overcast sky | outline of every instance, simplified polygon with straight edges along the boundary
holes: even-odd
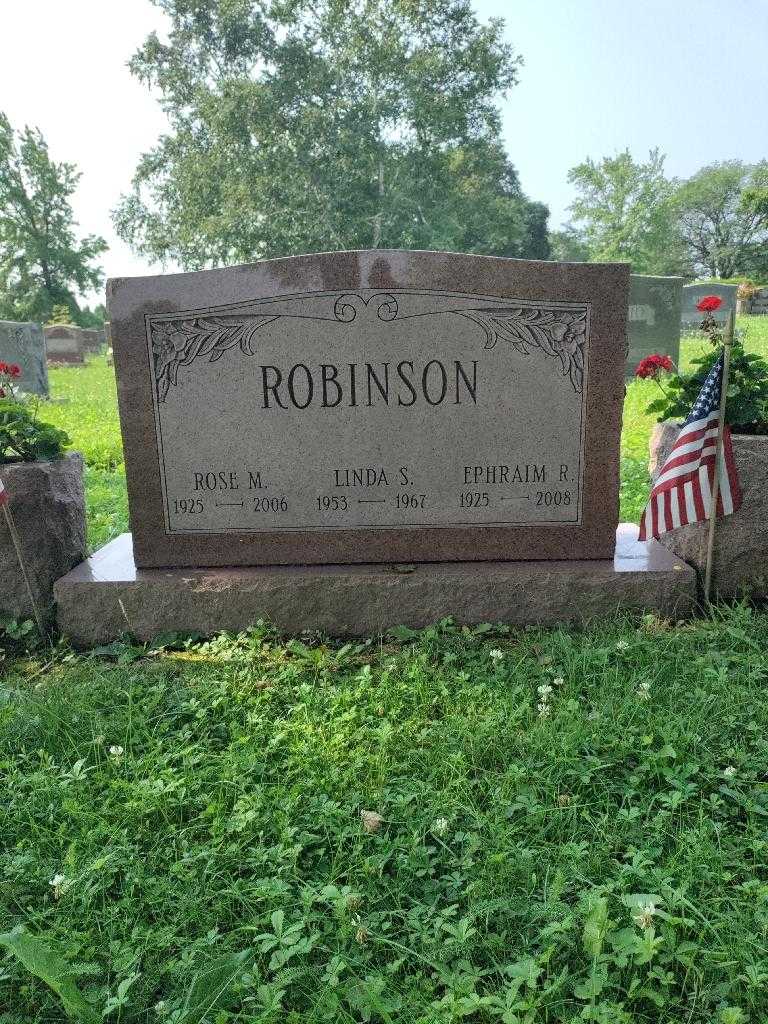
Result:
[[[685,177],[710,161],[734,158],[752,162],[768,156],[768,0],[542,0],[474,0],[480,17],[504,16],[508,38],[525,60],[520,82],[503,103],[505,141],[527,195],[550,205],[552,227],[565,220],[572,195],[566,179],[568,169],[588,156],[601,157],[628,147],[638,159],[656,145],[666,154],[669,173]],[[161,271],[136,256],[114,236],[109,215],[121,193],[128,189],[138,155],[153,144],[166,122],[153,97],[130,74],[125,64],[150,30],[163,28],[163,15],[147,0],[3,0],[0,105],[17,128],[26,123],[41,128],[56,159],[74,161],[84,174],[73,203],[82,231],[102,234],[111,245],[103,261],[108,277]]]

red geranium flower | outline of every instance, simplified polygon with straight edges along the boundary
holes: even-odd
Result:
[[[17,364],[11,364],[7,367],[7,371],[12,377],[16,378],[20,377],[22,372],[20,366]]]
[[[723,302],[722,298],[712,295],[703,297],[698,303],[696,307],[699,312],[706,313],[713,312],[720,308]]]
[[[8,366],[9,365],[4,362],[0,361],[0,373],[7,373],[8,371]]]
[[[643,359],[636,368],[635,372],[635,376],[639,378],[656,378],[661,370],[670,371],[674,368],[671,358],[665,355],[653,354]]]

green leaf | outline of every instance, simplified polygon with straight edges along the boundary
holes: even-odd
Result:
[[[585,951],[594,957],[599,956],[602,950],[604,941],[608,926],[608,917],[607,900],[603,897],[597,897],[590,901],[588,913],[583,927],[582,940]]]
[[[27,933],[19,927],[9,932],[0,934],[0,945],[5,946],[22,964],[30,973],[44,982],[58,995],[66,1013],[69,1017],[84,1024],[98,1024],[100,1017],[93,1005],[86,1000],[72,978],[70,966],[66,960],[38,937]]]
[[[198,1024],[212,1011],[221,1007],[250,954],[250,950],[245,950],[238,953],[228,953],[215,960],[211,965],[197,973],[194,977],[176,1024]]]

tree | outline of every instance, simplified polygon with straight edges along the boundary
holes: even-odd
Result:
[[[568,181],[577,189],[577,197],[569,208],[574,221],[556,241],[572,251],[585,251],[593,262],[630,261],[635,273],[674,274],[688,270],[675,228],[670,208],[676,185],[664,174],[664,155],[656,149],[650,151],[647,163],[636,162],[628,150],[596,162],[590,158],[568,172]]]
[[[77,241],[70,199],[80,177],[73,163],[54,163],[49,154],[47,145],[39,130],[26,128],[16,136],[7,117],[0,111],[0,318],[47,321],[55,305],[67,305],[75,322],[80,311],[75,295],[100,286],[103,274],[92,262],[108,247],[102,238],[89,235]]]
[[[130,64],[134,75],[160,92],[171,130],[138,163],[131,193],[123,197],[113,216],[118,233],[138,251],[154,259],[173,259],[190,268],[304,252],[381,246],[461,249],[505,255],[547,255],[546,208],[527,201],[501,144],[497,97],[516,83],[520,59],[502,39],[502,22],[479,23],[467,0],[155,0],[172,21],[167,45],[152,33]]]
[[[681,237],[690,254],[695,270],[702,276],[725,278],[753,273],[759,265],[768,266],[768,208],[760,200],[765,193],[768,176],[768,160],[756,165],[747,165],[736,159],[706,166],[681,185],[676,194],[674,202]]]

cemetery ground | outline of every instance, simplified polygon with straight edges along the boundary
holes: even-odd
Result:
[[[597,622],[584,629],[460,628],[446,622],[417,633],[401,629],[382,639],[343,644],[317,637],[285,640],[260,623],[246,634],[199,641],[168,635],[143,648],[127,641],[78,656],[64,644],[24,651],[24,637],[5,635],[0,702],[0,933],[21,925],[50,951],[21,946],[0,961],[0,1024],[74,1020],[206,1022],[408,1022],[668,1022],[758,1024],[768,1019],[768,703],[768,614],[737,606],[679,625],[648,617]],[[52,370],[52,392],[71,401],[45,410],[86,456],[90,544],[95,549],[127,527],[112,369],[96,358],[87,367]],[[647,443],[652,421],[641,413],[653,386],[640,381],[629,386],[623,442],[622,518],[637,520],[647,493]],[[750,348],[768,355],[768,317],[744,319]],[[699,342],[683,341],[684,360]]]

